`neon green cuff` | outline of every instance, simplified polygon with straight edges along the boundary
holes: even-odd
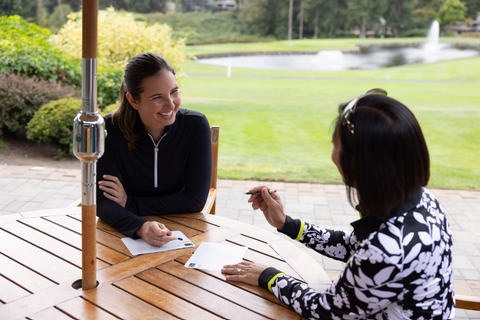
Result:
[[[279,276],[286,275],[285,273],[278,273],[275,275],[269,280],[268,285],[268,289],[271,293],[272,291],[271,286],[273,283]]]
[[[302,220],[301,223],[301,224],[299,232],[295,240],[298,241],[300,240],[303,234],[305,226],[305,224]]]

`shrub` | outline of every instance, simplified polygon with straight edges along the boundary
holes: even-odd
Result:
[[[99,108],[115,103],[119,97],[121,83],[123,79],[123,69],[112,67],[107,67],[99,66],[97,72],[97,82],[98,102]]]
[[[72,88],[67,86],[61,87],[56,83],[39,79],[35,77],[22,77],[14,74],[8,75],[0,75],[0,129],[4,130],[8,133],[16,133],[25,127],[32,118],[37,110],[43,105],[51,101],[70,96],[78,96],[78,93]]]
[[[172,29],[166,24],[155,24],[148,27],[145,22],[137,21],[132,13],[124,12],[116,12],[112,7],[105,10],[100,10],[98,16],[98,64],[100,65],[119,68],[123,70],[129,60],[136,55],[145,52],[155,52],[165,57],[176,70],[180,71],[181,63],[185,61],[184,53],[185,43],[183,39],[174,40],[171,35]],[[59,32],[56,38],[56,47],[63,51],[66,56],[80,61],[82,52],[81,47],[82,41],[81,12],[69,14],[69,19]]]
[[[73,154],[72,147],[73,149],[73,121],[75,117],[81,109],[81,100],[70,97],[53,101],[41,107],[27,125],[27,139],[33,140],[42,143],[56,143],[60,145],[60,148],[55,158],[60,158],[67,154]]]
[[[47,29],[42,28],[32,23],[29,23],[17,16],[4,16],[0,18],[0,73],[5,74],[9,74],[13,72],[41,78],[49,80],[63,81],[67,84],[79,84],[81,80],[81,70],[79,64],[63,57],[61,51],[52,46],[52,33]],[[70,79],[72,77],[78,79]]]
[[[118,106],[118,100],[117,102],[109,105],[99,111],[102,116],[104,116],[116,110]]]

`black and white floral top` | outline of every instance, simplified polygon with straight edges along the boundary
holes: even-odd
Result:
[[[427,189],[423,188],[391,212],[390,217],[385,221],[363,218],[352,223],[353,232],[345,232],[326,229],[287,217],[287,221],[282,232],[324,255],[347,263],[346,267],[336,281],[324,292],[319,292],[273,268],[266,269],[259,278],[259,285],[273,292],[275,296],[303,316],[310,319],[453,319],[455,314],[452,265],[452,233],[444,212],[435,198]]]

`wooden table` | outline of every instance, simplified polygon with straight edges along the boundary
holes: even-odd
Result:
[[[219,216],[196,214],[183,214],[148,218],[162,222],[171,230],[180,230],[193,241],[196,247],[144,255],[132,256],[121,240],[123,236],[101,221],[97,222],[97,272],[98,288],[86,291],[73,289],[72,283],[81,278],[81,208],[65,208],[4,216],[0,216],[0,319],[125,319],[237,319],[241,320],[262,319],[302,319],[293,310],[283,305],[269,292],[260,288],[238,283],[226,282],[224,276],[218,272],[204,271],[183,267],[185,263],[202,242],[226,243],[249,247],[244,259],[276,267],[319,290],[325,289],[330,283],[329,277],[312,258],[289,241],[269,232],[244,223]]]

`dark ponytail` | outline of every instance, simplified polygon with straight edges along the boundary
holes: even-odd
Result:
[[[129,150],[135,150],[135,143],[139,138],[138,132],[135,132],[135,127],[137,115],[137,111],[130,104],[125,94],[129,92],[135,100],[140,101],[140,96],[144,89],[144,80],[149,77],[153,76],[165,69],[171,72],[175,75],[175,71],[165,58],[157,54],[148,52],[136,56],[130,60],[125,69],[124,76],[120,90],[119,101],[119,106],[112,116],[113,123],[117,125],[122,132],[127,142]]]

